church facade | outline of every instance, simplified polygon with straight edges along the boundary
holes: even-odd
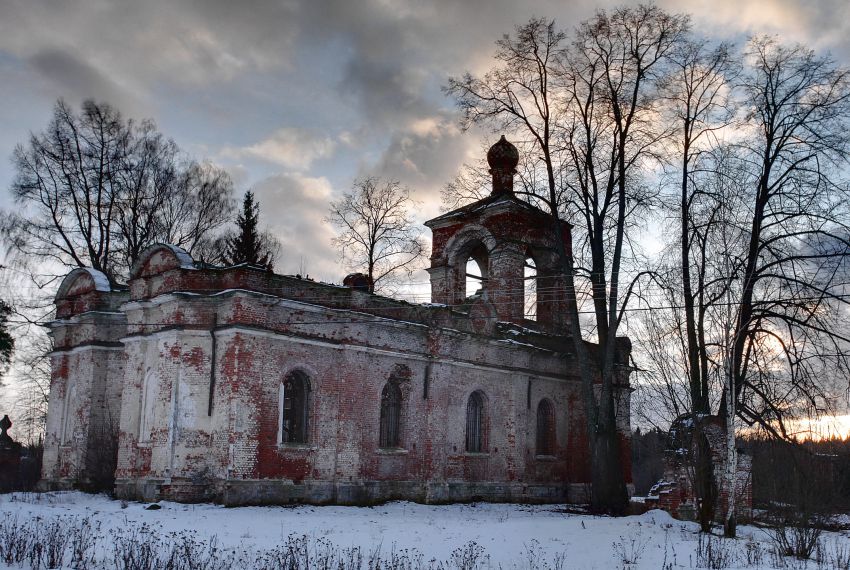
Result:
[[[198,264],[182,249],[164,244],[150,247],[133,266],[127,287],[114,287],[95,269],[74,269],[64,280],[56,296],[56,317],[50,326],[55,345],[42,477],[42,488],[82,487],[113,478],[117,496],[139,500],[217,501],[228,505],[302,503],[366,504],[394,499],[433,502],[482,500],[501,501],[562,502],[585,500],[589,482],[589,461],[580,380],[574,363],[557,252],[546,213],[517,198],[512,190],[518,151],[503,138],[488,154],[494,185],[489,197],[426,222],[433,235],[430,275],[433,303],[416,305],[371,294],[359,288],[320,283],[244,265],[219,268]],[[617,408],[625,469],[630,465],[628,340],[620,339]],[[536,296],[530,312],[526,290],[528,266],[535,269]],[[480,290],[469,296],[470,267],[477,267]],[[567,252],[572,252],[568,227],[559,238]]]

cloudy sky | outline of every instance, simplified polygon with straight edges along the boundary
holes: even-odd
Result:
[[[16,143],[46,126],[55,100],[60,97],[77,106],[85,97],[108,101],[133,118],[154,118],[160,129],[197,158],[211,160],[229,170],[240,192],[253,187],[260,201],[264,223],[279,236],[285,249],[277,271],[296,272],[303,257],[309,273],[326,280],[339,281],[344,274],[329,243],[333,231],[321,222],[330,199],[349,188],[354,177],[378,175],[400,179],[422,203],[416,215],[423,220],[439,212],[439,188],[480,152],[482,133],[460,133],[452,103],[439,90],[448,76],[487,68],[497,37],[534,16],[554,17],[566,29],[615,2],[575,0],[463,0],[287,0],[151,0],[118,3],[105,0],[1,0],[0,15],[0,207],[13,207],[7,191],[13,174],[9,158]],[[850,4],[845,0],[716,0],[685,2],[659,1],[665,9],[690,13],[695,26],[709,35],[742,41],[750,32],[770,33],[832,53],[839,62],[850,63]]]

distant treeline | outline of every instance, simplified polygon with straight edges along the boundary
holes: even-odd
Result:
[[[794,444],[756,436],[741,438],[739,446],[753,458],[753,498],[755,506],[765,508],[782,503],[793,503],[815,512],[850,512],[850,438],[838,439],[809,440]],[[633,477],[636,496],[645,496],[653,484],[663,476],[664,456],[667,440],[667,433],[657,429],[645,431],[638,429],[633,432],[632,447]]]
[[[753,497],[755,505],[766,507],[778,504],[792,503],[812,512],[850,512],[850,439],[827,439],[816,441],[806,441],[796,444],[756,437],[743,439],[743,448],[753,456]]]

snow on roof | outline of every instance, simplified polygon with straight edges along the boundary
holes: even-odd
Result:
[[[497,342],[514,345],[527,347],[536,348],[540,349],[540,347],[529,343],[525,343],[521,342],[511,339],[498,339]]]
[[[100,291],[110,291],[111,287],[110,282],[107,276],[102,272],[92,268],[81,268],[85,271],[90,275],[94,283],[95,290]]]
[[[130,271],[130,276],[131,280],[138,277],[139,273],[144,266],[156,252],[165,249],[171,252],[177,261],[180,268],[194,270],[198,269],[193,258],[187,251],[180,247],[172,244],[162,243],[156,243],[145,249],[139,257],[134,263]]]
[[[157,244],[157,245],[168,249],[176,256],[181,268],[188,269],[196,269],[194,260],[188,252],[182,248],[179,247],[172,244]]]
[[[527,210],[534,213],[548,215],[545,211],[511,194],[502,194],[492,195],[492,194],[484,198],[443,214],[425,222],[425,225],[436,224],[443,221],[485,210],[489,208],[504,204],[511,204]]]
[[[112,290],[108,277],[101,271],[88,267],[79,267],[71,271],[63,280],[55,295],[55,299],[59,299],[66,296],[71,286],[77,279],[79,275],[86,274],[92,279],[95,291],[108,292]]]

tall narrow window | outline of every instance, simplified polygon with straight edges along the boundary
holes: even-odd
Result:
[[[524,318],[531,320],[537,320],[537,309],[538,302],[537,279],[538,277],[536,265],[533,259],[530,256],[525,259],[524,264]]]
[[[157,386],[156,385],[156,376],[149,372],[145,377],[142,388],[142,396],[140,409],[139,440],[145,442],[150,441],[152,436],[153,420]]]
[[[477,260],[471,257],[467,260],[466,267],[466,284],[465,297],[470,297],[480,292],[483,288],[483,273],[481,266]]]
[[[539,404],[537,410],[536,455],[553,455],[555,451],[555,421],[554,406],[551,401],[547,399],[542,399]]]
[[[61,438],[62,444],[68,444],[72,441],[74,426],[73,418],[75,410],[76,396],[76,382],[72,379],[70,379],[66,389],[65,400],[63,404],[63,420]]]
[[[380,415],[380,431],[379,444],[381,448],[396,448],[400,447],[401,410],[402,398],[400,387],[397,382],[390,380],[385,386],[382,392]]]
[[[283,383],[279,396],[280,412],[279,438],[281,443],[307,443],[308,398],[310,387],[308,378],[303,372],[297,371],[287,376]]]
[[[469,398],[467,407],[466,430],[466,451],[475,453],[484,451],[484,433],[485,421],[484,398],[482,392],[476,391],[471,394]]]
[[[284,415],[286,391],[285,386],[285,381],[282,381],[279,386],[278,401],[278,427],[277,442],[280,444],[285,442],[284,429]]]

